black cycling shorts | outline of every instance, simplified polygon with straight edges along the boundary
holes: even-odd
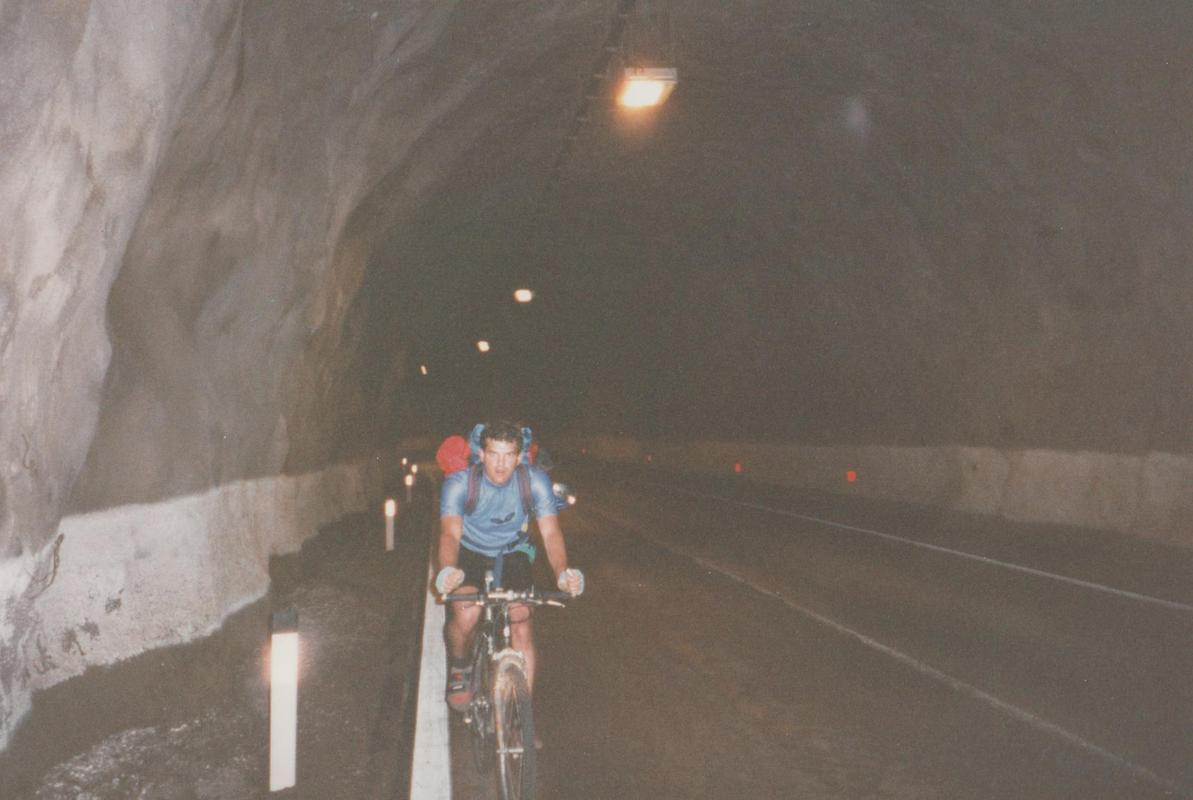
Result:
[[[529,590],[533,585],[532,565],[526,553],[518,551],[503,555],[501,587],[514,591]],[[461,587],[470,586],[479,590],[484,587],[484,578],[486,570],[495,571],[496,558],[479,554],[461,545],[459,551],[457,567],[465,572],[465,578]]]

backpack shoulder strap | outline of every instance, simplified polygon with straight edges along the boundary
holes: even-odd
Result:
[[[478,501],[483,466],[479,463],[469,468],[468,475],[468,481],[466,498],[464,506],[464,512],[467,517],[475,512]]]
[[[483,465],[478,463],[469,469],[467,493],[464,508],[465,515],[470,516],[475,512],[479,496]],[[529,471],[527,465],[518,465],[515,469],[515,473],[523,508],[528,517],[533,515],[534,508]]]
[[[534,515],[534,507],[532,495],[529,468],[527,465],[518,465],[515,470],[517,478],[523,508],[528,517]]]

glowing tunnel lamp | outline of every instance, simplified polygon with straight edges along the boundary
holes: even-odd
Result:
[[[534,297],[534,293],[532,290],[524,288],[516,289],[513,295],[516,301],[523,304],[530,303]]]
[[[428,367],[424,364],[425,365],[420,365],[420,371],[421,375],[426,376],[428,375]]]
[[[665,102],[677,84],[677,70],[673,68],[626,68],[617,99],[618,104],[626,108],[646,108],[658,106]]]
[[[387,499],[384,505],[385,527],[385,549],[391,552],[394,548],[394,534],[395,520],[397,509],[397,502],[393,499]]]
[[[490,351],[491,347],[489,342],[486,340],[479,340],[476,344],[478,351],[482,353],[486,353]]]
[[[274,612],[271,623],[270,672],[270,792],[294,787],[296,780],[297,702],[299,645],[297,610]]]
[[[403,467],[408,465],[408,458],[404,457],[401,460],[401,464]]]

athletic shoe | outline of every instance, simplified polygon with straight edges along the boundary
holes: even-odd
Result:
[[[446,693],[446,700],[449,706],[455,711],[464,711],[472,699],[471,676],[472,668],[463,669],[453,668],[449,670]]]

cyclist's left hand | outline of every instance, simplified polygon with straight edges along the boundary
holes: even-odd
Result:
[[[560,572],[557,581],[557,585],[560,590],[570,593],[574,596],[578,596],[583,593],[585,586],[585,581],[583,573],[579,569],[569,568]]]

